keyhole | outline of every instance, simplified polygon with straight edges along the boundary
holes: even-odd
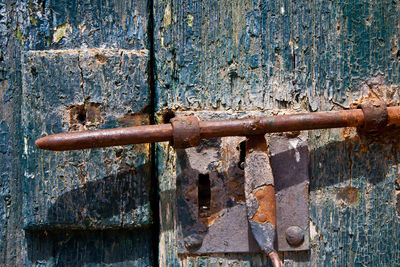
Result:
[[[244,170],[245,161],[246,153],[246,141],[242,141],[239,146],[240,155],[239,159],[238,166],[240,169]]]
[[[211,192],[209,174],[199,174],[198,185],[198,209],[199,217],[201,218],[205,218],[210,216],[210,208]]]

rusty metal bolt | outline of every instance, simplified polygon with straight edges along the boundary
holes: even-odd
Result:
[[[199,249],[202,245],[203,239],[203,237],[196,233],[192,233],[184,238],[184,244],[186,248],[190,251]]]
[[[296,226],[291,226],[287,228],[285,233],[288,244],[292,246],[298,246],[302,244],[304,240],[304,233],[302,229],[300,227]]]

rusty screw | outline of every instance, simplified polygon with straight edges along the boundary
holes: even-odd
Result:
[[[196,233],[191,233],[193,234],[187,235],[184,239],[184,243],[186,248],[190,251],[199,249],[201,247],[203,240],[202,236]]]
[[[292,246],[298,246],[302,244],[304,240],[304,233],[302,229],[300,227],[296,226],[291,226],[287,228],[285,233],[287,242]]]

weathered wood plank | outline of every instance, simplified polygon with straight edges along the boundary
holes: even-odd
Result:
[[[132,230],[120,230],[97,231],[80,231],[42,232],[30,231],[26,233],[27,252],[25,265],[30,266],[116,266],[120,267],[141,266],[151,266],[152,262],[152,239],[148,229],[138,231]]]
[[[137,171],[148,176],[148,146],[110,150],[98,150],[91,152],[75,153],[77,163],[81,162],[81,167],[90,167],[86,173],[100,176],[86,177],[86,183],[77,176],[66,182],[66,187],[53,190],[51,186],[63,186],[59,179],[48,178],[47,183],[41,183],[43,191],[47,190],[54,195],[34,195],[23,178],[24,170],[20,161],[24,148],[24,140],[21,129],[22,70],[24,66],[28,76],[54,73],[47,82],[42,75],[40,88],[52,85],[56,88],[70,88],[79,92],[73,100],[74,104],[81,104],[102,101],[102,95],[94,94],[103,91],[97,87],[99,81],[110,89],[123,88],[108,96],[110,102],[104,103],[105,109],[114,110],[110,116],[103,114],[104,121],[91,127],[104,127],[125,126],[148,121],[148,96],[146,59],[134,61],[134,51],[148,50],[148,1],[79,1],[5,0],[0,3],[0,137],[2,141],[0,156],[1,197],[0,206],[0,266],[80,266],[84,264],[95,266],[148,266],[153,264],[153,246],[152,233],[147,226],[150,222],[149,211],[149,192],[142,191],[149,187],[148,180],[140,179],[144,184],[135,184],[134,179],[137,175],[133,169],[134,161],[139,158],[145,166]],[[36,67],[52,68],[33,71],[23,64],[21,51],[51,50],[53,49],[75,49],[67,60],[70,64],[55,66],[42,55],[43,62],[35,61]],[[52,224],[60,228],[76,225],[80,228],[98,228],[146,226],[137,231],[123,230],[103,230],[89,233],[84,230],[66,231],[61,234],[50,231],[25,231],[21,226],[45,229],[50,223],[63,222],[64,226]],[[103,69],[93,72],[93,54],[84,50],[92,48],[110,49],[109,64],[101,64]],[[28,196],[38,197],[43,200],[53,201],[53,216],[36,214],[34,218],[28,216],[38,206]],[[52,119],[50,130],[67,130],[69,119],[61,117],[69,112],[65,109]],[[86,215],[96,218],[94,224],[76,216],[85,208],[93,211]],[[112,65],[120,66],[119,71],[126,73],[128,81],[122,75],[111,77],[116,72]],[[48,98],[60,96],[47,87]],[[64,199],[55,199],[57,190],[64,193]],[[142,73],[134,69],[134,63],[140,63]],[[82,93],[80,73],[86,82]],[[126,176],[117,175],[123,169],[129,169]],[[66,168],[75,169],[77,174],[83,170],[71,165]],[[50,157],[54,160],[58,159],[66,160],[58,154]],[[71,186],[79,186],[72,191],[64,190]],[[103,196],[102,202],[89,201]],[[63,171],[59,169],[53,174],[61,176]],[[138,112],[144,113],[136,116],[126,115]],[[144,208],[134,212],[133,206]],[[83,99],[83,92],[92,99]],[[57,208],[63,206],[65,210],[60,212]],[[135,94],[143,89],[147,93]],[[135,50],[123,53],[123,49]],[[30,85],[39,81],[32,79]],[[106,178],[97,183],[95,179]],[[98,161],[89,163],[85,159]],[[118,103],[123,97],[126,102]],[[103,174],[109,170],[109,177]],[[124,92],[134,95],[127,97]],[[113,159],[107,163],[108,156]],[[36,121],[36,125],[45,126]],[[138,102],[136,97],[143,98]],[[123,191],[130,192],[119,195]],[[99,160],[106,161],[103,165]],[[36,255],[32,257],[32,250]]]
[[[148,59],[147,51],[125,50],[96,50],[68,50],[29,52],[24,53],[23,64],[23,88],[22,121],[24,144],[23,163],[25,168],[23,181],[24,203],[23,211],[24,221],[23,227],[27,229],[36,228],[104,228],[148,225],[150,222],[150,182],[149,145],[142,145],[83,151],[57,153],[39,150],[34,145],[34,141],[41,136],[74,130],[117,127],[149,123],[145,109],[149,106],[149,92],[146,72]]]
[[[399,259],[398,243],[393,241],[399,236],[399,215],[396,211],[398,190],[396,184],[398,177],[398,153],[400,147],[397,139],[385,136],[380,137],[380,142],[360,139],[353,133],[343,140],[343,133],[340,129],[336,131],[321,131],[313,133],[311,159],[312,182],[310,185],[311,215],[314,238],[313,263],[320,265],[344,265],[348,264],[364,266],[393,266]]]
[[[334,108],[336,104],[348,106],[350,102],[360,97],[362,84],[369,78],[383,74],[388,84],[399,83],[399,74],[397,50],[398,28],[397,5],[390,1],[371,3],[365,1],[333,2],[328,1],[314,2],[260,1],[208,1],[204,2],[176,1],[157,1],[155,5],[155,42],[157,62],[157,84],[159,108],[190,109],[243,109],[300,107],[312,110],[328,110]]]
[[[20,152],[22,147],[20,140],[20,123],[21,85],[20,46],[14,32],[15,28],[17,22],[15,18],[15,5],[11,4],[15,1],[2,1],[0,5],[0,108],[1,141],[0,164],[0,195],[1,200],[0,203],[0,265],[15,265],[22,262],[17,258],[20,254],[23,243],[22,232],[18,227],[21,208],[20,206],[21,202],[19,188],[19,184],[22,171],[20,167]]]
[[[17,38],[26,50],[62,49],[69,48],[108,48],[131,49],[149,49],[147,28],[148,28],[148,0],[126,0],[122,1],[114,0],[92,0],[88,1],[76,0],[50,0],[46,1],[36,0],[23,0],[15,2],[17,26],[12,30],[17,30]]]
[[[398,13],[400,6],[396,1],[342,1],[338,2],[326,1],[209,1],[154,1],[154,35],[155,41],[157,106],[161,121],[165,110],[214,110],[231,112],[235,110],[264,110],[274,113],[280,108],[290,112],[331,110],[349,108],[351,104],[362,97],[379,96],[390,104],[399,104],[399,28],[400,20]],[[396,136],[379,138],[374,141],[359,137],[353,130],[331,130],[309,133],[311,165],[310,201],[312,248],[309,253],[285,253],[281,255],[286,266],[393,266],[400,260],[397,246],[399,217],[396,211],[398,189],[398,140]],[[242,255],[217,255],[197,257],[180,257],[175,248],[175,185],[174,154],[170,148],[163,144],[158,150],[162,212],[161,225],[160,262],[186,266],[208,266],[221,259],[221,265],[228,266],[234,263],[224,260],[228,256],[239,266],[252,264],[257,265],[258,256],[250,256],[247,262]]]

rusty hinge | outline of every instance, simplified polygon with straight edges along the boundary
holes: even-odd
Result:
[[[58,151],[166,141],[172,142],[175,148],[182,149],[200,145],[202,139],[208,139],[232,136],[246,136],[245,151],[245,161],[238,169],[244,169],[245,185],[244,191],[245,205],[235,210],[236,214],[245,208],[247,215],[248,223],[255,239],[248,241],[247,247],[239,244],[227,244],[213,246],[203,242],[209,221],[214,219],[207,216],[207,201],[210,197],[210,178],[204,173],[198,173],[198,181],[191,184],[206,188],[199,190],[205,195],[196,200],[197,218],[188,229],[184,229],[180,250],[182,253],[227,252],[233,250],[237,252],[252,251],[260,249],[269,255],[274,266],[281,266],[277,251],[305,250],[309,248],[308,211],[308,152],[305,139],[301,135],[291,139],[283,135],[271,136],[268,145],[263,134],[281,132],[346,127],[356,127],[365,132],[372,133],[377,132],[390,125],[400,126],[400,107],[387,107],[382,101],[372,101],[361,104],[361,108],[352,110],[285,115],[234,120],[208,121],[200,121],[194,116],[175,118],[168,124],[153,125],[124,128],[64,133],[47,136],[35,141],[38,148]],[[238,219],[236,228],[239,234],[245,234],[246,222]],[[187,177],[179,182],[188,183]],[[254,242],[258,244],[259,248],[254,248]],[[217,238],[214,244],[222,240]],[[181,212],[188,212],[183,208]]]

